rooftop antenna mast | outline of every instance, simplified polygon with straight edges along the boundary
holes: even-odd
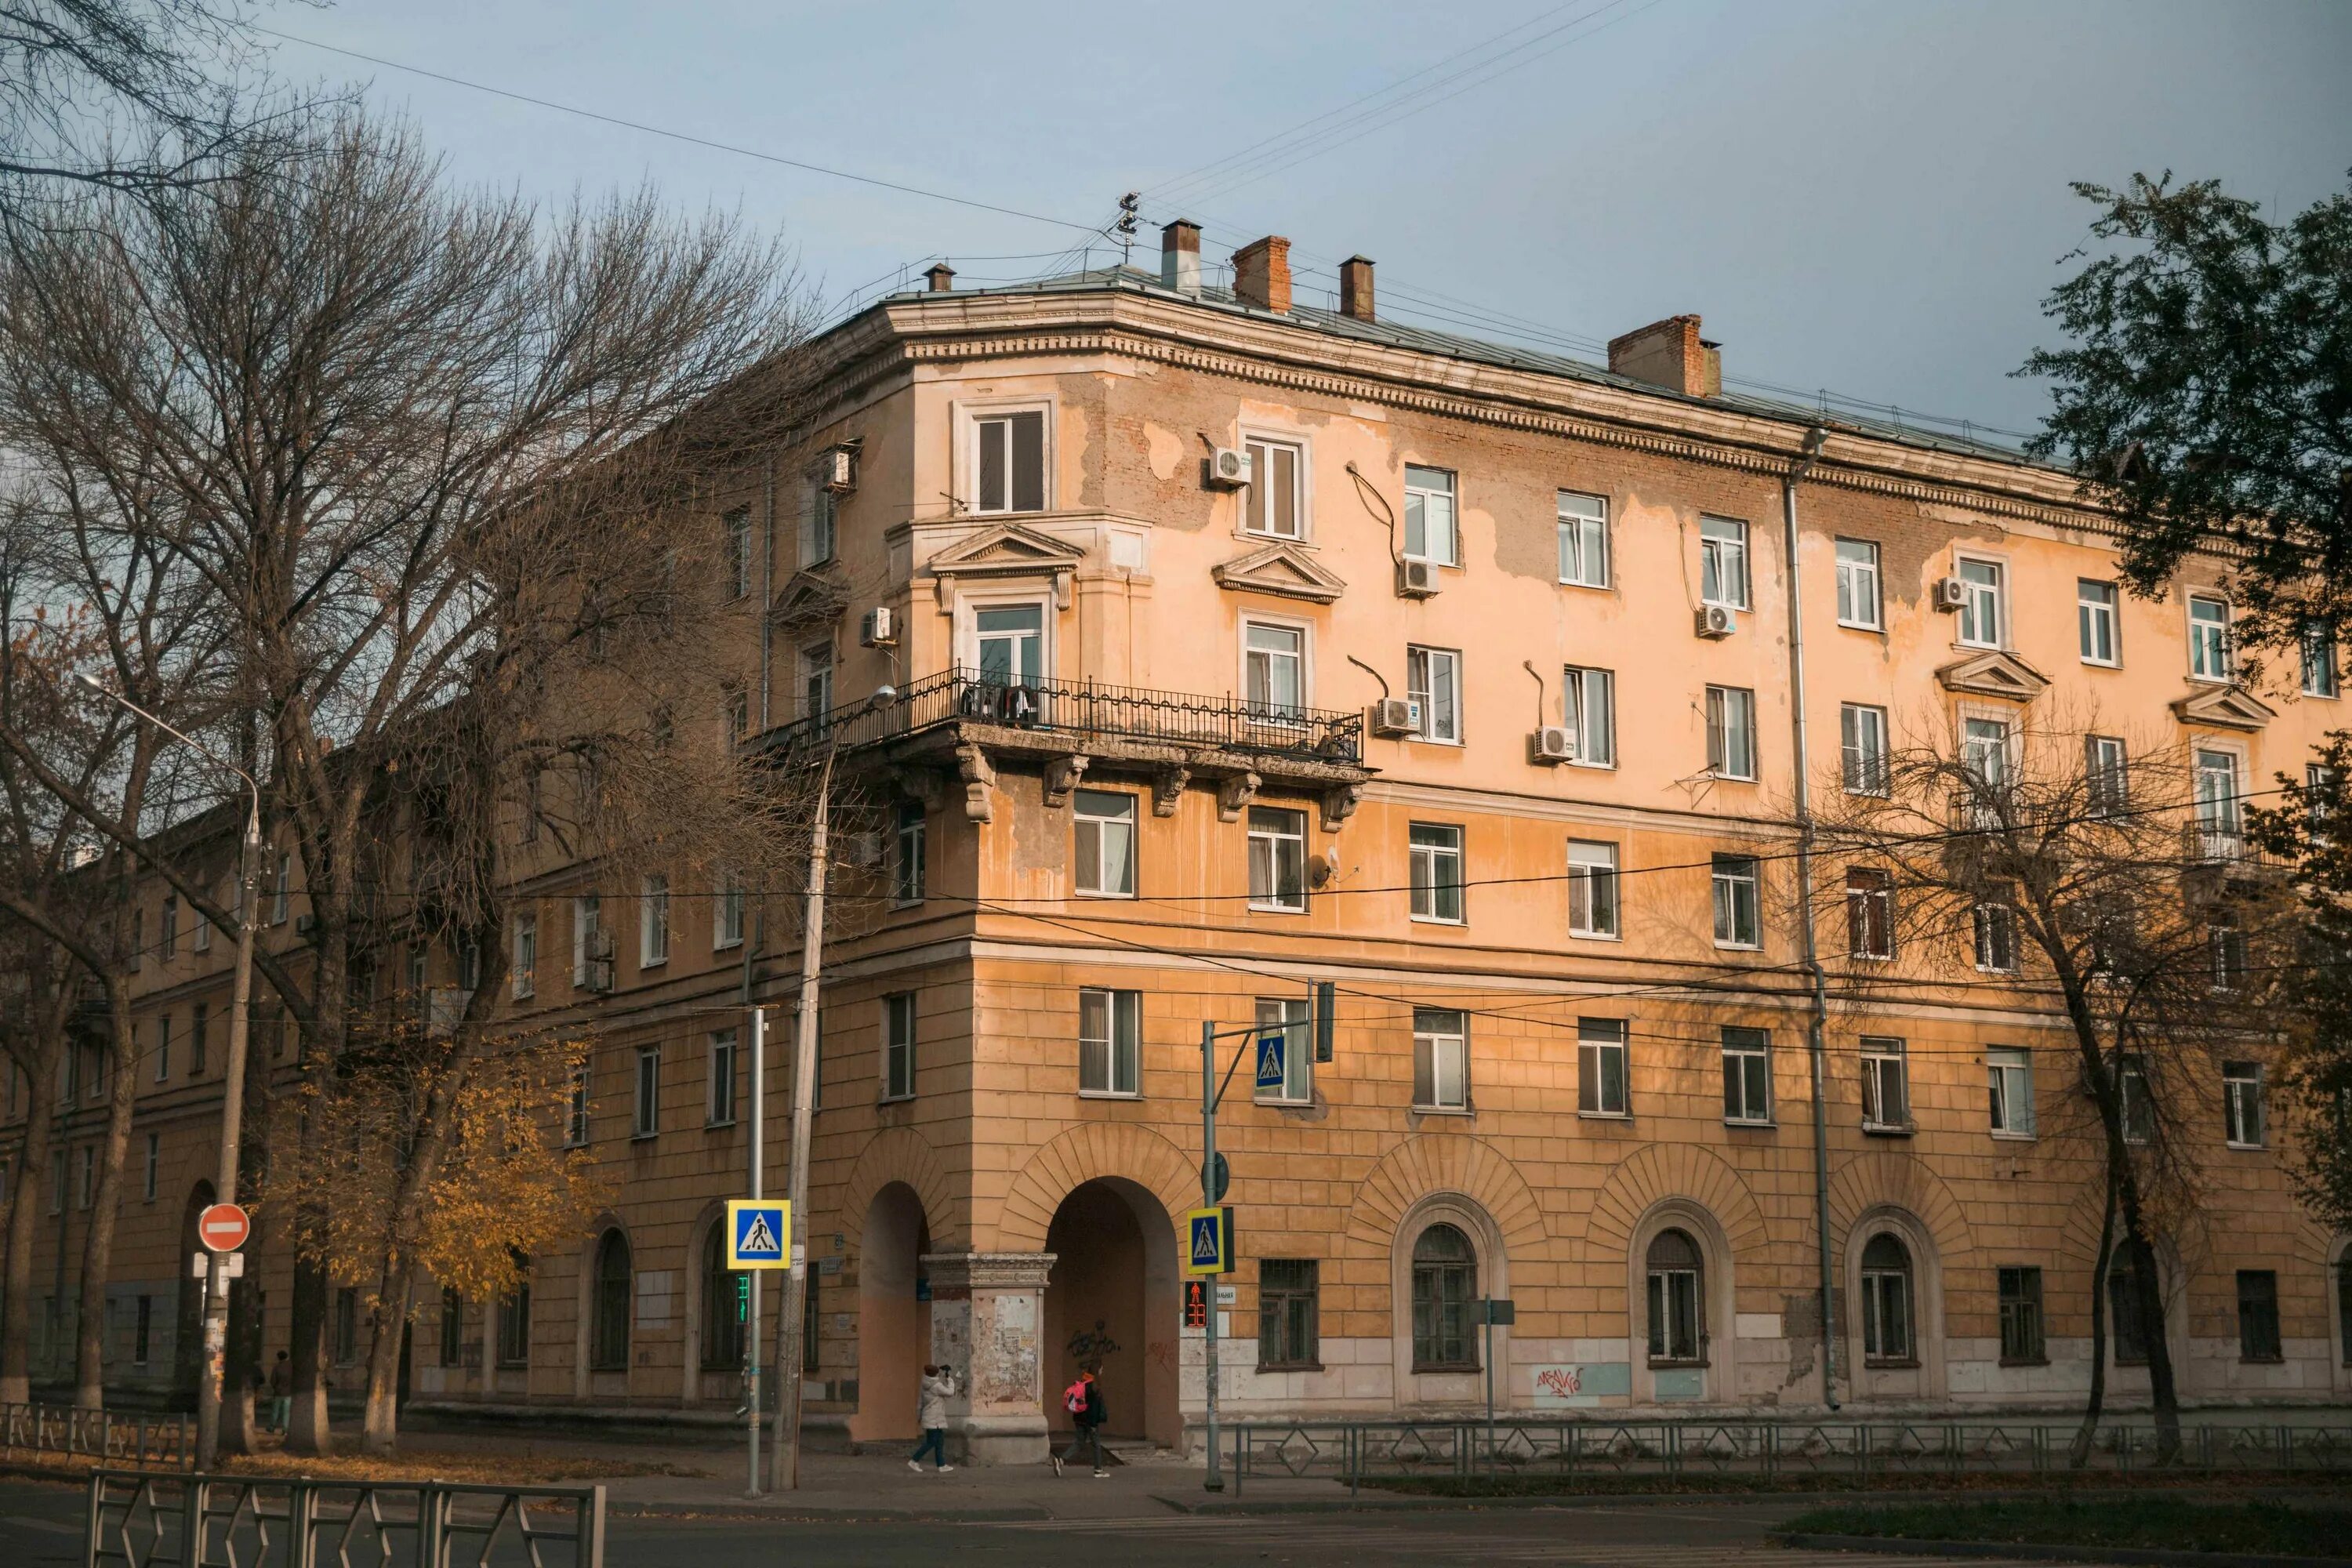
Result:
[[[1139,205],[1139,193],[1130,191],[1123,195],[1118,203],[1119,216],[1113,225],[1114,232],[1118,235],[1121,247],[1121,268],[1129,265],[1129,253],[1137,233]]]

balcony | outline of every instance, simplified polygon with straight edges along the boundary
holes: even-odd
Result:
[[[2182,826],[2181,856],[2185,864],[2219,872],[2230,879],[2252,879],[2284,875],[2294,869],[2293,862],[2276,856],[2250,839],[2239,824],[2225,821],[2196,820]]]

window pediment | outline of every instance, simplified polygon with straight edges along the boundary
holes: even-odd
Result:
[[[1940,683],[1950,691],[2029,703],[2049,686],[2048,679],[2014,654],[1996,650],[1978,654],[1942,667],[1936,673]]]
[[[952,584],[960,579],[1010,580],[1049,578],[1053,583],[1057,606],[1067,608],[1073,577],[1086,559],[1086,550],[1033,528],[1011,522],[986,526],[932,556],[922,568],[936,582],[938,598],[943,608],[949,602]]]
[[[1334,603],[1348,584],[1293,542],[1284,542],[1262,548],[1212,568],[1213,578],[1222,586],[1233,591],[1259,593],[1323,604]]]
[[[818,571],[804,570],[796,573],[777,594],[772,613],[775,624],[786,627],[807,626],[838,619],[847,603],[846,591],[835,575]]]
[[[2169,704],[2181,723],[2253,731],[2263,729],[2276,714],[2274,710],[2242,689],[2231,685],[2199,689]]]

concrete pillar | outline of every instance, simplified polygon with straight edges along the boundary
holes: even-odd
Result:
[[[1042,1341],[1043,1295],[1055,1256],[1050,1253],[940,1253],[921,1258],[931,1291],[931,1360],[954,1369],[959,1391],[950,1408],[950,1445],[961,1447],[961,1461],[975,1466],[1044,1463],[1050,1448],[1044,1403]]]

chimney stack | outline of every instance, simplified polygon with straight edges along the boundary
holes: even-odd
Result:
[[[1244,304],[1277,313],[1289,313],[1292,302],[1292,278],[1287,258],[1290,243],[1286,237],[1269,236],[1253,242],[1234,253],[1234,293]]]
[[[1163,286],[1177,292],[1197,297],[1201,290],[1200,226],[1179,218],[1163,226],[1162,240],[1161,279]]]
[[[929,292],[951,292],[954,271],[948,264],[941,260],[930,267],[925,273]]]
[[[1339,271],[1340,286],[1339,307],[1342,315],[1360,321],[1370,321],[1375,319],[1374,303],[1373,260],[1356,254],[1341,263]]]
[[[1684,313],[1665,319],[1612,340],[1607,347],[1611,372],[1689,396],[1714,397],[1722,393],[1719,344],[1700,338],[1701,316]]]

